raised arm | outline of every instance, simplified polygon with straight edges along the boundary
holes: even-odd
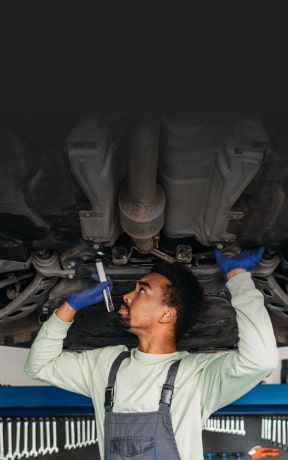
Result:
[[[103,301],[103,290],[108,286],[108,282],[103,283],[96,283],[91,287],[73,292],[66,298],[66,302],[45,322],[38,334],[32,346],[25,365],[25,370],[26,374],[35,379],[69,390],[83,394],[88,395],[88,389],[87,380],[91,374],[91,370],[87,352],[80,353],[74,352],[63,352],[63,342],[72,323],[75,315],[78,311],[90,305]]]
[[[235,258],[228,258],[216,251],[216,258],[219,265],[222,269],[225,277],[228,281],[227,286],[231,294],[231,302],[236,311],[236,315],[239,335],[238,350],[230,352],[210,355],[204,366],[201,378],[203,385],[203,410],[211,413],[221,407],[230,403],[250,390],[271,372],[278,365],[278,354],[272,325],[267,311],[265,307],[262,293],[256,289],[249,272],[263,255],[264,248],[247,249]]]

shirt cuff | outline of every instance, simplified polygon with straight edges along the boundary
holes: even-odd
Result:
[[[44,322],[43,328],[53,332],[54,335],[54,333],[65,336],[68,330],[72,324],[74,322],[67,322],[62,320],[56,315],[56,311],[53,312],[53,313],[45,323]]]
[[[246,271],[247,272],[242,272],[236,275],[229,280],[226,284],[226,285],[230,292],[231,296],[235,296],[239,294],[243,295],[243,291],[244,293],[246,289],[255,289],[255,285],[252,279],[251,274],[250,272]]]

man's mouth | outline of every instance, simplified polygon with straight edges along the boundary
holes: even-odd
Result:
[[[119,310],[118,311],[118,323],[120,330],[129,330],[130,328],[130,312],[129,308],[126,304],[122,304]]]
[[[118,312],[119,313],[124,316],[128,316],[129,314],[129,308],[126,304],[122,304]]]

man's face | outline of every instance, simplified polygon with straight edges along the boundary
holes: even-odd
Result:
[[[168,309],[163,302],[163,288],[172,283],[164,276],[157,273],[151,273],[146,275],[137,282],[134,290],[124,295],[123,300],[124,302],[119,311],[120,319],[120,325],[124,328],[136,334],[141,331],[150,331],[154,324],[157,324],[164,308]]]

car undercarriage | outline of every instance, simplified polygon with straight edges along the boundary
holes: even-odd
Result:
[[[179,349],[196,350],[212,350],[238,347],[237,324],[223,276],[216,263],[213,248],[221,249],[226,255],[236,255],[242,248],[264,245],[266,249],[262,261],[251,271],[254,281],[263,294],[266,307],[270,313],[278,343],[287,343],[288,313],[288,231],[287,210],[288,175],[286,122],[282,117],[276,131],[266,113],[256,109],[226,110],[168,110],[126,109],[85,111],[54,141],[36,143],[7,124],[2,124],[0,134],[1,163],[0,200],[0,345],[29,346],[40,326],[62,302],[70,291],[92,284],[91,274],[95,271],[95,260],[101,257],[107,275],[111,276],[113,283],[112,297],[117,311],[108,314],[104,304],[92,306],[79,313],[65,341],[65,348],[84,349],[121,343],[134,347],[136,338],[130,334],[118,331],[115,322],[122,295],[132,289],[137,279],[149,271],[156,259],[182,262],[196,275],[204,290],[205,302],[197,324],[179,341]]]

